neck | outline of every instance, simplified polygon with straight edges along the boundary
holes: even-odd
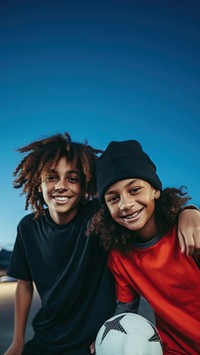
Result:
[[[63,213],[55,213],[51,211],[49,211],[51,217],[55,223],[60,225],[69,223],[77,214],[79,209],[78,208],[77,206],[76,208],[75,208],[71,211],[70,212],[70,213],[65,212]]]

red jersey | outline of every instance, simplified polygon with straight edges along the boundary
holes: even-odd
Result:
[[[109,267],[114,274],[116,285],[116,295],[118,300],[125,303],[133,301],[137,293],[143,296],[149,303],[155,312],[156,326],[162,338],[164,350],[164,354],[189,355],[200,355],[200,270],[198,264],[193,257],[189,257],[181,253],[177,233],[177,228],[176,226],[160,238],[156,237],[151,241],[144,243],[138,243],[133,241],[133,249],[125,253],[114,250],[110,252],[108,263]]]

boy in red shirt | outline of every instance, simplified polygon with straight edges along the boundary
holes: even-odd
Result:
[[[170,188],[162,190],[162,184],[156,172],[156,167],[137,141],[131,140],[122,142],[111,142],[98,160],[96,167],[97,186],[99,197],[102,207],[93,219],[90,230],[99,235],[106,250],[110,250],[108,264],[115,278],[116,288],[116,295],[118,302],[116,313],[131,311],[137,311],[139,296],[144,296],[154,310],[157,327],[162,338],[164,354],[199,355],[200,351],[200,274],[198,257],[189,257],[181,253],[177,236],[177,219],[180,212],[190,198],[182,189]]]

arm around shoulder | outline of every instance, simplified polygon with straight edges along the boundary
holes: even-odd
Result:
[[[200,253],[200,211],[196,206],[192,205],[187,205],[180,214],[179,216],[178,225],[178,236],[181,249],[182,253],[186,253],[188,256],[191,255],[199,255]]]
[[[12,344],[4,354],[5,355],[21,355],[23,350],[26,325],[32,300],[33,292],[33,285],[31,281],[29,281],[19,280],[17,284],[15,296],[15,304],[14,327],[14,331]]]

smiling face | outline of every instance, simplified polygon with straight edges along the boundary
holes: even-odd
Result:
[[[112,217],[115,221],[117,223],[130,230],[134,231],[138,238],[139,239],[145,241],[150,239],[157,233],[157,229],[155,221],[154,213],[155,207],[155,199],[158,199],[160,196],[160,192],[154,188],[147,182],[143,180],[139,179],[126,179],[117,182],[108,188],[104,196],[106,204]]]
[[[67,161],[66,157],[59,158],[60,159],[55,167],[51,167],[48,171],[42,174],[42,182],[40,187],[43,197],[45,201],[48,206],[50,214],[52,218],[55,222],[59,224],[63,224],[67,223],[72,220],[78,211],[79,203],[83,194],[82,180],[80,171],[72,165],[72,163]]]

